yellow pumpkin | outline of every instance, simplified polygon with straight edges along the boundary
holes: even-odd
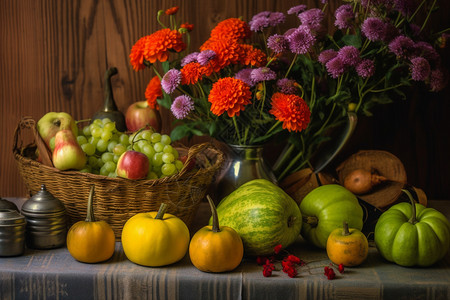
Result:
[[[87,212],[87,216],[85,221],[80,221],[72,225],[67,234],[66,242],[69,253],[78,261],[86,263],[95,263],[107,260],[114,254],[115,246],[115,237],[114,232],[108,223],[104,221],[95,221],[92,204],[94,192],[94,184],[90,190]]]
[[[368,255],[368,241],[365,235],[357,229],[353,228],[348,228],[348,223],[344,221],[343,229],[339,228],[332,231],[329,236],[327,241],[326,250],[329,258],[333,263],[351,267],[353,266],[357,266],[364,262]]]
[[[195,233],[190,243],[189,250],[190,259],[194,266],[200,270],[206,272],[221,272],[230,271],[236,268],[242,260],[244,251],[243,244],[240,236],[233,228],[225,226],[219,226],[219,223],[216,209],[212,200],[209,196],[207,196],[211,209],[213,218],[213,222],[212,226],[205,226]]]
[[[176,262],[180,260],[186,255],[190,238],[189,229],[183,221],[174,215],[165,213],[168,204],[162,203],[158,212],[139,213],[130,218],[125,224],[123,228],[121,237],[123,249],[128,259],[133,262],[140,265],[154,267],[168,265]]]

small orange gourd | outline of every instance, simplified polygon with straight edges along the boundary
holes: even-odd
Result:
[[[105,261],[112,257],[115,249],[115,237],[114,232],[108,223],[104,221],[95,221],[95,218],[93,210],[94,185],[92,185],[89,195],[87,211],[87,216],[85,221],[80,221],[71,226],[67,235],[67,247],[70,254],[78,261],[86,263],[95,263]]]
[[[365,235],[358,229],[348,227],[348,223],[344,221],[343,224],[343,229],[341,228],[336,229],[331,232],[328,238],[326,248],[329,259],[334,263],[338,265],[341,264],[348,267],[357,266],[364,262],[368,255],[368,241]]]
[[[191,261],[195,267],[204,272],[214,272],[214,273],[230,271],[236,268],[242,261],[244,251],[243,244],[241,237],[233,228],[226,226],[219,226],[219,221],[214,203],[208,195],[207,198],[211,208],[213,221],[211,226],[205,226],[196,232],[192,238],[189,247],[189,254]]]

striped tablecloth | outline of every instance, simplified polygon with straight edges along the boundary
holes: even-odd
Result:
[[[115,255],[107,262],[96,264],[86,264],[78,262],[72,258],[65,247],[51,250],[36,250],[26,249],[24,255],[16,257],[0,257],[0,299],[191,299],[345,299],[450,299],[450,253],[436,265],[428,268],[405,268],[385,261],[374,247],[370,248],[368,259],[359,267],[347,268],[343,274],[336,273],[336,279],[328,280],[324,275],[323,269],[330,264],[325,251],[316,249],[300,239],[287,250],[299,257],[308,264],[300,268],[297,277],[290,278],[278,268],[271,277],[263,277],[261,266],[257,265],[254,259],[245,259],[238,268],[232,272],[220,274],[205,273],[198,270],[191,264],[188,255],[179,262],[169,266],[155,268],[139,266],[129,261],[124,254],[120,243],[116,243]]]

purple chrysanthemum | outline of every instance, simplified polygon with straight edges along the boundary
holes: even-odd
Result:
[[[275,27],[276,26],[285,22],[286,18],[286,17],[283,13],[279,12],[272,12],[269,16],[269,26]]]
[[[283,79],[279,79],[276,84],[281,93],[288,94],[294,94],[297,92],[296,81],[291,79],[285,78],[281,78]]]
[[[360,60],[360,55],[359,51],[356,47],[352,46],[343,46],[338,52],[338,56],[346,66],[353,66],[357,65]]]
[[[269,27],[273,27],[278,25],[284,23],[286,18],[284,14],[280,12],[274,12],[264,11],[253,16],[251,21],[249,21],[249,25],[251,30],[255,32],[262,31],[264,28]]]
[[[174,101],[171,106],[171,110],[174,116],[178,119],[184,119],[193,109],[194,111],[194,104],[192,100],[189,96],[185,95],[181,95],[181,96],[176,97]]]
[[[415,49],[415,44],[413,40],[412,40],[408,37],[401,35],[392,40],[389,44],[389,50],[397,56],[397,57],[402,58],[407,58],[409,57],[414,53]]]
[[[344,29],[351,28],[355,17],[352,6],[349,4],[344,4],[337,8],[335,12],[335,20],[334,24],[340,29]]]
[[[338,52],[332,49],[328,49],[323,51],[319,54],[318,61],[324,65],[330,60],[334,58],[338,55]]]
[[[165,73],[161,80],[161,86],[164,91],[168,94],[169,94],[173,93],[180,83],[182,78],[181,71],[180,71],[176,69],[171,69]]]
[[[301,25],[290,34],[287,37],[290,51],[297,54],[306,54],[309,50],[314,44],[316,40],[314,36],[308,26]]]
[[[250,77],[253,83],[255,84],[259,82],[264,81],[272,80],[276,79],[276,74],[274,71],[267,67],[259,67],[261,68],[253,69],[250,75]]]
[[[446,77],[441,69],[436,69],[432,71],[431,70],[430,79],[430,84],[429,82],[432,91],[437,92],[442,90],[446,86],[447,80],[446,82]]]
[[[381,19],[374,17],[370,17],[365,20],[361,26],[361,30],[364,35],[371,41],[381,41],[384,39],[386,32],[386,25]]]
[[[345,71],[346,69],[344,64],[340,58],[336,56],[336,57],[330,60],[326,63],[326,68],[328,72],[333,78],[337,78],[342,75]]]
[[[285,36],[284,35],[274,34],[267,39],[267,47],[276,53],[281,53],[287,50],[288,46],[288,42]]]
[[[207,49],[207,50],[202,51],[198,54],[197,59],[198,63],[199,63],[203,66],[207,65],[209,61],[210,61],[216,57],[216,52],[212,50]]]
[[[298,17],[303,25],[307,26],[312,30],[317,32],[321,31],[322,27],[322,21],[324,17],[324,13],[321,9],[315,8],[313,8],[305,11],[299,14]]]
[[[234,77],[243,81],[250,86],[252,86],[254,85],[251,78],[251,74],[253,70],[254,69],[249,68],[245,68],[240,70],[235,74],[235,76]]]
[[[419,56],[423,57],[428,60],[431,64],[435,65],[439,65],[441,61],[441,58],[439,54],[436,50],[430,43],[422,41],[420,41],[415,44],[415,52],[417,56]]]
[[[297,15],[301,13],[307,9],[307,6],[303,4],[299,5],[298,5],[290,8],[287,12],[287,14],[291,15],[293,14]]]
[[[431,70],[430,64],[429,63],[425,58],[421,57],[416,57],[412,59],[411,60],[411,67],[410,65],[411,73],[411,78],[416,81],[424,81],[429,77]]]
[[[373,75],[375,72],[375,68],[374,61],[369,59],[364,59],[360,61],[356,67],[356,70],[359,76],[366,78],[373,76]]]
[[[185,56],[181,61],[181,65],[182,67],[192,62],[197,62],[197,58],[199,54],[199,52],[194,52]]]

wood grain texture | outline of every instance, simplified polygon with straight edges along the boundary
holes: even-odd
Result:
[[[12,153],[12,145],[14,130],[22,116],[32,116],[36,121],[48,111],[67,111],[77,119],[86,119],[102,108],[104,93],[103,73],[110,67],[117,67],[119,72],[111,79],[117,107],[124,112],[131,103],[144,99],[145,86],[154,74],[148,69],[136,72],[130,67],[128,54],[132,46],[139,38],[160,28],[155,17],[158,10],[180,5],[178,20],[195,24],[195,30],[191,33],[192,49],[198,48],[207,38],[211,29],[220,21],[230,17],[240,17],[248,21],[255,13],[267,10],[286,12],[290,7],[303,3],[311,7],[317,7],[321,0],[294,1],[250,0],[207,1],[203,0],[188,1],[144,0],[95,0],[91,1],[73,0],[1,0],[0,5],[0,105],[2,141],[0,145],[0,197],[26,196],[25,187],[18,173]],[[374,117],[360,120],[356,134],[341,156],[348,155],[360,149],[374,149],[387,150],[398,156],[405,165],[410,183],[421,188],[432,198],[448,198],[450,194],[449,157],[449,88],[439,94],[411,93],[411,99],[385,107],[377,108]],[[441,28],[450,26],[447,14],[450,8],[449,1],[440,1],[441,8],[432,20],[433,26]],[[172,119],[167,110],[162,110],[163,120],[163,132],[170,132]],[[338,6],[339,1],[334,0],[328,2],[332,9]],[[446,50],[445,62],[449,67],[449,52]],[[195,138],[191,143],[203,140]],[[291,21],[286,26],[296,25]]]

